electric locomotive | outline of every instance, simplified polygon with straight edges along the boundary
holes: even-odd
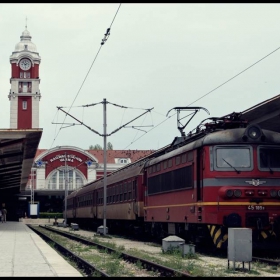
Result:
[[[144,219],[146,231],[162,238],[170,234],[174,234],[194,243],[212,240],[214,245],[218,248],[227,248],[228,235],[228,228],[252,228],[253,248],[274,248],[279,245],[280,203],[280,134],[276,132],[265,130],[254,124],[251,125],[244,121],[238,113],[233,113],[222,118],[211,118],[196,128],[195,133],[190,133],[187,137],[183,134],[175,139],[164,155],[148,160],[145,165],[147,173],[147,181],[144,202]]]

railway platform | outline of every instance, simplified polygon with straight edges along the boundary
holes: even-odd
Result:
[[[40,277],[84,277],[77,269],[72,266],[58,253],[40,237],[34,232],[23,222],[16,222],[8,221],[5,223],[0,223],[0,277],[6,276],[11,277],[24,277],[28,276],[33,277],[35,276]]]

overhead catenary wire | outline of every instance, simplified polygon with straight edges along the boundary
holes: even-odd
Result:
[[[109,27],[110,28],[107,28],[105,35],[104,33],[104,37],[102,40],[99,48],[94,58],[86,75],[75,97],[68,111],[68,113],[69,113],[72,107],[80,92],[91,70],[101,50],[101,49],[104,45],[104,44],[108,39],[110,34],[111,28],[113,24],[121,6],[121,3],[120,3],[118,8]],[[50,148],[53,146],[54,142],[58,136],[66,119],[67,115],[66,113],[63,121],[52,143]]]
[[[248,70],[266,58],[280,49],[280,47],[279,47],[274,50],[260,59],[254,63],[237,74],[235,75],[231,78],[227,80],[223,83],[216,87],[212,90],[205,94],[200,97],[187,105],[188,106],[189,106],[200,100],[216,90],[232,80]],[[141,138],[149,132],[156,128],[167,120],[177,114],[175,112],[174,114],[168,117],[161,122],[160,123],[149,130],[148,129],[147,133],[142,135],[129,144],[125,149],[126,149]]]
[[[234,76],[223,83],[212,90],[205,94],[188,105],[188,106],[194,104],[194,103],[208,95],[219,88],[235,78],[241,74],[245,72],[249,69],[263,60],[275,52],[280,49],[280,47],[278,47],[278,48],[271,52],[248,67]]]

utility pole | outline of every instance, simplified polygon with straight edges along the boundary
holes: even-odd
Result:
[[[103,137],[104,143],[103,151],[104,155],[104,171],[103,169],[104,177],[103,176],[104,183],[104,187],[103,208],[103,234],[105,235],[107,234],[106,229],[106,215],[107,193],[107,142],[107,136],[109,136],[116,132],[127,125],[128,124],[139,118],[145,114],[151,111],[153,108],[149,109],[143,109],[147,112],[145,112],[137,117],[116,129],[109,134],[107,134],[107,117],[106,104],[108,103],[104,97],[102,104],[103,104],[103,134],[101,134],[95,130],[85,124],[62,109],[61,108],[63,107],[56,107],[60,110],[74,119],[82,125],[83,125],[93,132]],[[96,105],[97,104],[93,104],[89,105],[85,105],[82,107],[87,107]],[[120,107],[125,108],[129,108],[128,107],[116,105],[117,104],[112,104]],[[66,210],[66,203],[67,203],[65,198],[65,208]],[[65,191],[65,196],[66,198],[66,189]],[[66,217],[65,220],[66,222]]]
[[[36,169],[32,167],[31,170],[31,181],[30,188],[31,192],[30,199],[30,204],[32,204],[33,206],[34,202],[34,197],[35,181],[35,171]]]

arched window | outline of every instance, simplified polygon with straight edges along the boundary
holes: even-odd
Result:
[[[68,183],[68,190],[75,190],[83,186],[83,180],[82,175],[80,171],[75,169],[69,169],[65,172],[65,168],[61,168],[53,171],[50,176],[48,182],[48,186],[47,188],[51,190],[64,190],[66,185],[66,183]],[[65,181],[68,177],[68,182]]]

